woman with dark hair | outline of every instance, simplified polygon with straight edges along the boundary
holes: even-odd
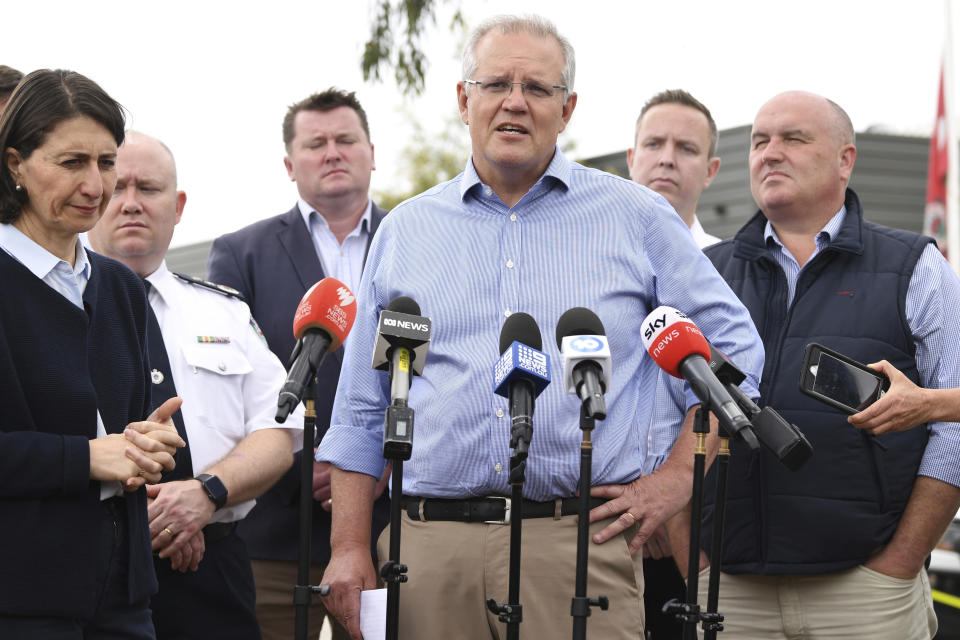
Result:
[[[77,238],[96,223],[114,192],[116,149],[123,139],[124,120],[120,106],[92,81],[75,72],[38,70],[22,79],[0,118],[0,297],[0,535],[0,638],[154,638],[148,602],[156,587],[151,557],[144,482],[158,482],[162,470],[173,468],[173,451],[183,443],[168,417],[180,403],[174,398],[145,420],[150,400],[150,379],[145,350],[147,303],[142,283],[126,266],[85,250]]]

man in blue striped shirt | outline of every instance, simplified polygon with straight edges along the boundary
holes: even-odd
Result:
[[[895,640],[931,638],[938,628],[923,563],[960,505],[960,424],[937,422],[878,436],[852,427],[842,413],[800,393],[797,382],[806,343],[818,342],[863,363],[886,359],[915,383],[934,388],[960,387],[960,329],[955,312],[960,304],[960,283],[930,238],[867,222],[858,195],[847,188],[857,154],[851,120],[836,103],[810,93],[790,92],[774,97],[759,110],[752,129],[749,162],[752,195],[761,209],[734,237],[705,251],[749,309],[767,348],[761,391],[764,400],[805,432],[815,454],[798,472],[787,471],[764,453],[748,453],[734,443],[731,456],[719,607],[727,633],[742,639],[854,637]],[[708,506],[703,525],[712,527]],[[685,564],[686,555],[677,552],[678,563]]]
[[[609,596],[612,609],[590,617],[590,633],[606,639],[643,638],[641,546],[654,530],[690,500],[693,460],[692,412],[671,456],[653,475],[641,477],[658,368],[642,348],[641,320],[659,304],[671,305],[689,314],[707,336],[749,372],[745,390],[754,397],[764,354],[748,314],[697,247],[682,220],[662,197],[639,185],[568,161],[555,144],[575,109],[573,49],[551,24],[539,18],[499,17],[480,25],[465,48],[463,78],[457,87],[460,112],[472,138],[472,156],[461,175],[401,204],[385,219],[373,244],[358,294],[359,313],[347,349],[331,427],[317,455],[333,464],[332,558],[323,579],[333,587],[328,604],[354,637],[359,637],[359,590],[375,587],[375,572],[368,555],[370,495],[385,466],[381,454],[384,411],[390,399],[387,376],[370,368],[379,312],[397,295],[413,297],[434,326],[423,375],[412,384],[410,402],[416,413],[413,457],[405,466],[401,561],[409,566],[409,580],[401,589],[400,637],[490,639],[501,624],[484,606],[485,598],[506,599],[509,527],[469,521],[435,521],[428,514],[443,498],[468,515],[505,502],[483,497],[509,495],[510,419],[507,401],[491,393],[491,383],[501,325],[510,314],[523,310],[540,322],[557,381],[559,355],[551,336],[559,316],[570,307],[585,306],[596,312],[606,328],[613,357],[612,381],[606,391],[608,417],[593,431],[593,495],[600,499],[591,514],[590,592]],[[521,585],[524,633],[549,639],[570,634],[575,570],[576,522],[572,500],[579,476],[579,401],[555,382],[538,397],[524,489],[525,514],[548,516],[524,520]],[[688,391],[687,408],[696,403]]]

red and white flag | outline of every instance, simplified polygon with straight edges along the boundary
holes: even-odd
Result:
[[[947,249],[946,219],[948,157],[948,134],[944,96],[943,69],[941,69],[936,120],[930,142],[928,162],[928,171],[923,233],[935,238],[941,251],[946,255]]]

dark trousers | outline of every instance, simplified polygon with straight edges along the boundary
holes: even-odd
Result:
[[[651,640],[681,640],[683,627],[672,615],[668,616],[661,611],[664,603],[675,598],[681,601],[685,600],[685,583],[678,570],[672,557],[658,559],[648,558],[643,559],[643,568],[645,584],[644,599],[647,638]]]
[[[127,515],[123,498],[114,498],[100,503],[103,513],[97,555],[97,603],[94,615],[90,620],[55,618],[0,616],[0,638],[7,640],[145,640],[155,640],[154,631],[147,600],[130,604],[128,593],[129,556]],[[50,599],[57,598],[56,585],[50,585]]]
[[[213,638],[229,638],[233,640],[261,640],[261,634],[255,612],[255,590],[250,563],[245,544],[234,532],[221,539],[211,542],[207,540],[205,554],[196,571],[183,573],[172,570],[169,559],[154,559],[160,589],[151,602],[158,640],[187,640]]]

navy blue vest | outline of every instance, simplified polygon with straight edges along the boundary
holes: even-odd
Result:
[[[910,494],[929,434],[924,426],[874,438],[846,423],[846,415],[800,393],[798,383],[804,349],[809,342],[818,342],[864,363],[886,359],[917,383],[914,342],[905,317],[905,298],[914,267],[930,238],[864,221],[858,196],[848,188],[846,198],[847,216],[832,243],[808,262],[800,274],[793,303],[788,309],[786,276],[768,252],[763,234],[767,219],[759,212],[731,239],[705,250],[708,256],[750,312],[764,343],[766,358],[760,388],[762,404],[771,406],[802,430],[815,449],[812,457],[799,472],[788,471],[765,449],[753,453],[740,443],[732,442],[724,533],[723,569],[731,573],[770,574],[819,574],[842,570],[860,564],[892,537]],[[708,548],[713,522],[714,467],[708,476],[704,514],[704,546]]]

